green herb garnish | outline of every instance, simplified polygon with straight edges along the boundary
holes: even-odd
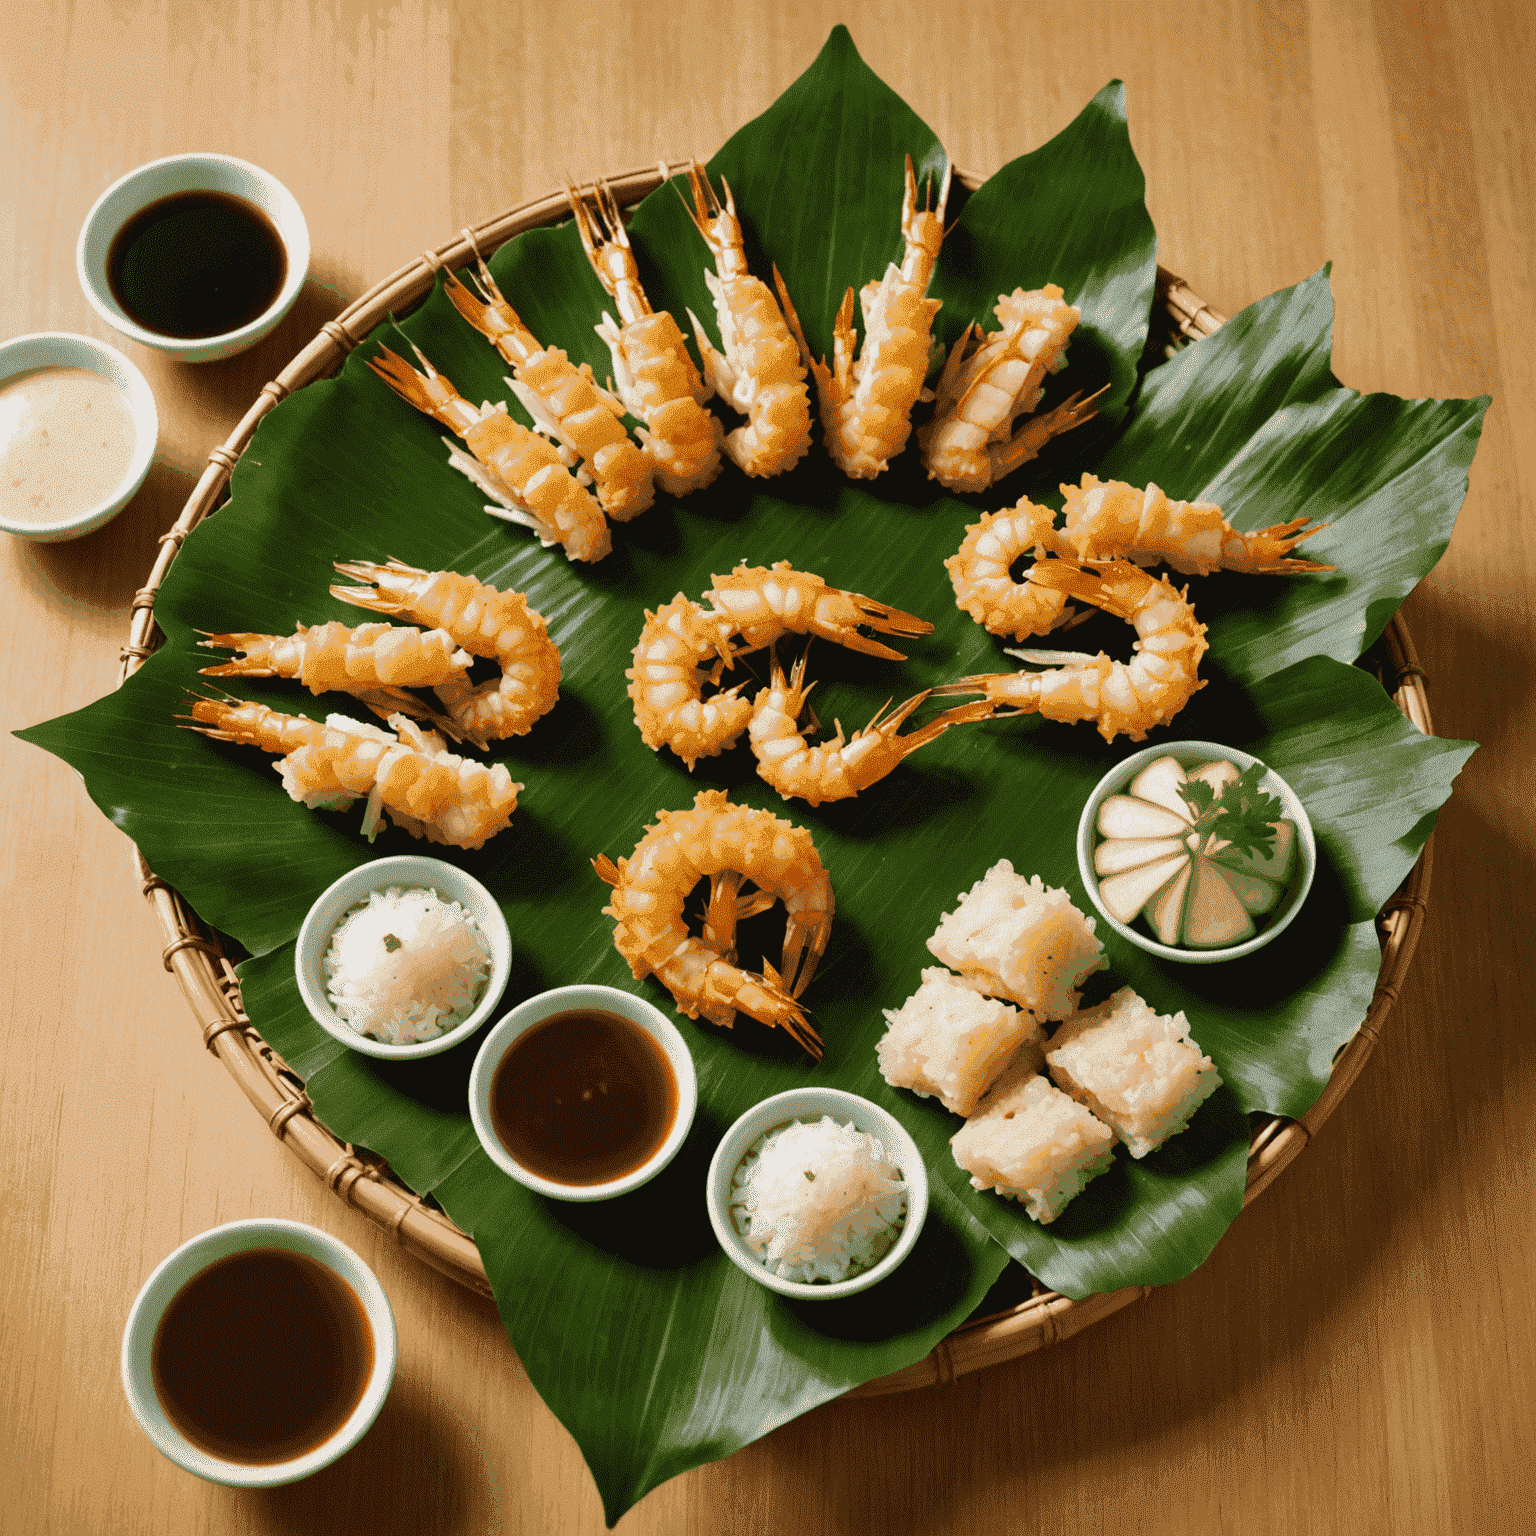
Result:
[[[1249,852],[1268,856],[1275,837],[1273,823],[1283,817],[1284,805],[1280,799],[1263,791],[1259,785],[1268,770],[1263,763],[1255,763],[1242,773],[1238,781],[1227,786],[1219,798],[1210,784],[1202,780],[1190,780],[1178,786],[1178,792],[1194,814],[1194,828],[1205,846],[1212,837],[1225,841],[1238,854]]]

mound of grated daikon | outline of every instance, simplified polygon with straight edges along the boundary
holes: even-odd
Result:
[[[491,959],[489,942],[473,917],[458,902],[446,901],[433,889],[390,886],[351,910],[334,931],[323,962],[328,999],[339,1018],[360,1034],[387,1044],[406,1045],[433,1039],[461,1023],[475,1009],[487,983]]]
[[[737,1230],[772,1273],[792,1281],[842,1281],[873,1267],[889,1251],[904,1225],[907,1207],[906,1187],[900,1169],[877,1138],[824,1115],[818,1123],[794,1122],[757,1138],[734,1172],[729,1208]]]

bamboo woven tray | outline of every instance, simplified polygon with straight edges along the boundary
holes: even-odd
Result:
[[[284,1143],[342,1199],[391,1232],[400,1244],[460,1283],[488,1297],[490,1289],[475,1243],[442,1213],[399,1182],[382,1158],[338,1139],[316,1119],[302,1081],[262,1040],[243,1011],[238,978],[219,942],[184,901],[138,857],[141,886],[164,932],[163,964],[175,975],[201,1026],[202,1038]],[[137,670],[160,642],[153,612],[157,591],[187,534],[219,506],[236,462],[265,414],[295,389],[332,373],[381,320],[407,311],[428,295],[439,271],[467,263],[476,247],[487,255],[513,236],[569,216],[563,192],[522,205],[423,255],[383,281],[326,324],[275,380],[265,386],[225,443],[211,451],[205,469],[173,527],[165,535],[148,583],[134,597],[129,639],[122,651],[121,682]],[[1257,1115],[1248,1158],[1245,1207],[1297,1156],[1343,1098],[1373,1050],[1400,990],[1427,910],[1432,848],[1427,843],[1412,871],[1377,919],[1384,956],[1372,1004],[1358,1032],[1338,1053],[1327,1089],[1301,1120]],[[1137,1286],[1073,1301],[1032,1281],[1030,1297],[1003,1312],[965,1323],[918,1363],[854,1389],[850,1396],[875,1396],[940,1383],[1061,1341],[1149,1293],[1151,1286]],[[1427,688],[1405,623],[1395,614],[1370,659],[1399,710],[1423,733],[1432,734]],[[1159,266],[1150,348],[1159,356],[1215,331],[1225,322],[1179,278]],[[654,167],[609,178],[621,206],[637,202],[661,184],[660,169]],[[956,170],[967,190],[976,191],[981,178]]]

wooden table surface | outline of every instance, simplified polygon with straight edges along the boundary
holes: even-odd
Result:
[[[1536,1056],[1523,990],[1536,918],[1532,592],[1536,589],[1536,142],[1526,70],[1536,54],[1536,12],[1522,2],[1121,3],[910,8],[684,0],[658,7],[292,0],[287,5],[83,0],[71,6],[0,7],[0,338],[51,328],[117,342],[146,372],[161,407],[161,449],[144,489],[120,519],[88,539],[48,547],[0,537],[0,653],[4,998],[0,1040],[0,1531],[21,1533],[601,1531],[601,1506],[575,1445],[528,1383],[490,1306],[406,1256],[298,1166],[200,1044],[131,871],[131,850],[62,763],[8,735],[113,688],[131,600],[204,462],[266,380],[346,301],[461,227],[578,176],[713,148],[790,84],[841,19],[870,64],[935,128],[957,162],[985,173],[1052,136],[1110,77],[1122,76],[1163,260],[1226,314],[1333,261],[1336,374],[1361,391],[1495,398],[1451,549],[1404,609],[1429,678],[1436,729],[1483,742],[1439,821],[1429,922],[1386,1035],[1343,1107],[1197,1273],[1065,1344],[932,1390],[823,1407],[735,1455],[663,1485],[622,1521],[627,1532],[1428,1532],[1529,1530],[1536,1351],[1531,1106]],[[185,1239],[221,1221],[268,1214],[311,1221],[356,1247],[380,1275],[400,1320],[400,1371],[382,1418],[359,1449],[308,1483],[257,1494],[204,1485],[161,1458],[131,1420],[117,1377],[119,1339],[132,1298],[153,1265]],[[73,243],[102,188],[140,161],[193,148],[232,152],[273,170],[306,208],[315,248],[311,283],[278,333],[244,357],[200,367],[173,363],[106,330],[77,289]]]

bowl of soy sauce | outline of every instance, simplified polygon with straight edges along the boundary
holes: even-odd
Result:
[[[188,362],[212,361],[234,356],[269,335],[292,306],[306,278],[310,256],[309,230],[298,202],[280,181],[255,165],[225,154],[197,153],[167,157],[132,170],[105,191],[88,214],[77,245],[77,271],[84,294],[101,317],[129,338]]]
[[[121,1377],[132,1413],[156,1447],[177,1465],[211,1482],[238,1487],[273,1487],[297,1481],[334,1462],[369,1431],[390,1391],[397,1361],[397,1333],[388,1297],[369,1267],[348,1247],[318,1228],[279,1218],[230,1222],[194,1237],[161,1262],[147,1279],[131,1309],[120,1352]]]

